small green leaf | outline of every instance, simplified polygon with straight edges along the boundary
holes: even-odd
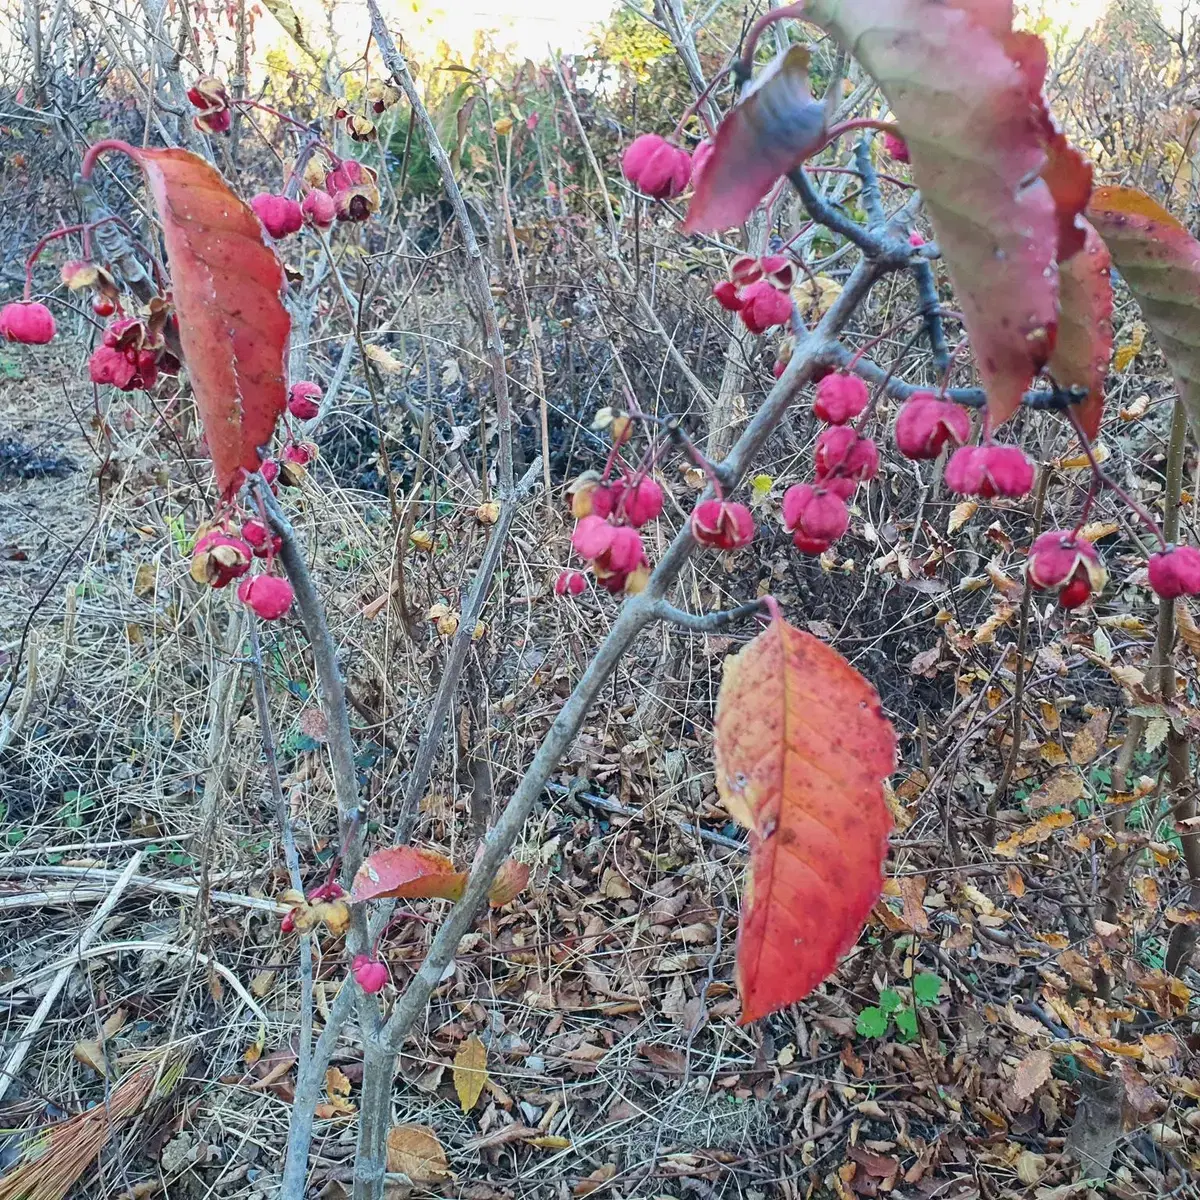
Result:
[[[897,1029],[904,1041],[910,1040],[916,1037],[917,1031],[917,1018],[914,1010],[906,1008],[900,1010],[892,1015]]]
[[[859,1035],[870,1038],[881,1038],[887,1031],[888,1017],[880,1008],[872,1006],[863,1009],[858,1015],[856,1028]]]
[[[902,998],[899,992],[894,989],[889,988],[881,991],[879,999],[879,1007],[885,1013],[892,1013],[901,1007],[902,1002]]]
[[[942,985],[942,980],[938,975],[931,973],[918,973],[912,980],[913,989],[917,1004],[926,1006],[933,1005],[937,1001]]]

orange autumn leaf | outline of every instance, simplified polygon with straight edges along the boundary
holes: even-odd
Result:
[[[171,276],[171,294],[184,356],[221,496],[228,499],[261,464],[259,449],[269,443],[286,404],[285,359],[291,321],[281,299],[285,284],[282,265],[272,249],[265,244],[261,225],[252,210],[228,186],[219,172],[204,160],[183,149],[136,148],[119,141],[96,142],[84,159],[82,173],[86,179],[100,153],[116,149],[130,156],[142,170],[160,220]]]
[[[895,734],[881,711],[876,691],[835,650],[779,618],[725,664],[716,715],[715,757],[718,791],[731,815],[750,830],[751,862],[738,940],[737,973],[744,1024],[803,998],[834,969],[838,959],[854,942],[882,889],[882,866],[891,819],[882,784],[894,768]]]
[[[367,858],[356,873],[352,886],[350,900],[354,903],[385,898],[442,898],[456,901],[461,898],[467,879],[467,873],[456,871],[450,859],[434,851],[408,846],[398,846],[375,853]]]

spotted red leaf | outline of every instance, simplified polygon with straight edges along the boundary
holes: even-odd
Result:
[[[268,444],[286,404],[285,357],[291,322],[281,300],[285,282],[282,267],[273,250],[264,243],[262,227],[250,208],[230,189],[216,168],[186,150],[135,148],[119,142],[102,142],[91,148],[83,164],[86,177],[99,153],[116,148],[130,155],[141,167],[160,219],[170,269],[171,289],[183,352],[221,496],[230,497],[261,461],[259,448]]]
[[[442,898],[456,901],[461,898],[467,879],[467,873],[456,871],[450,859],[434,851],[408,846],[398,846],[372,854],[362,864],[354,878],[350,898],[352,903],[385,898]]]
[[[1008,418],[1017,408],[1024,390],[1048,359],[1054,345],[1058,306],[1058,260],[1070,257],[1082,236],[1074,223],[1090,188],[1090,169],[1057,135],[1041,94],[1046,57],[1036,37],[1012,33],[1012,3],[995,0],[811,0],[805,14],[830,30],[854,53],[883,89],[908,146],[912,169],[944,255],[988,397],[988,411],[994,425]]]
[[[1097,438],[1103,413],[1105,380],[1111,356],[1113,340],[1112,317],[1113,299],[1110,275],[1111,259],[1102,239],[1091,225],[1085,223],[1083,249],[1060,266],[1060,318],[1055,348],[1048,364],[1049,373],[1060,388],[1086,388],[1087,396],[1077,407],[1076,414],[1089,439]]]
[[[726,808],[750,830],[751,862],[738,939],[737,968],[743,1022],[751,1021],[804,997],[833,970],[839,958],[854,942],[881,890],[883,862],[891,820],[881,784],[894,768],[895,735],[870,684],[835,651],[811,635],[778,619],[726,663],[717,706],[715,747],[717,787]]]
[[[1131,290],[1175,377],[1181,401],[1186,407],[1194,436],[1200,439],[1200,244],[1187,229],[1156,202],[1134,188],[1100,187],[1094,192],[1086,215],[1107,244],[1114,264]]]
[[[823,105],[813,99],[809,85],[809,54],[805,48],[795,44],[754,80],[739,103],[725,117],[718,128],[713,149],[699,177],[683,228],[692,233],[723,229],[742,223],[779,178],[795,168],[824,143],[826,132]]]

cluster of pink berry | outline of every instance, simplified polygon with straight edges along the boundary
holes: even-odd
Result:
[[[272,574],[248,575],[254,557],[265,558],[269,564],[280,547],[280,540],[259,519],[251,518],[242,523],[239,533],[235,535],[223,526],[207,530],[198,537],[193,550],[190,574],[196,582],[217,589],[223,588],[239,578],[237,597],[264,620],[277,620],[289,611],[294,597],[292,587],[286,579]]]
[[[859,483],[869,481],[878,473],[879,459],[877,447],[872,439],[858,433],[849,423],[864,412],[870,399],[866,385],[856,376],[838,373],[824,376],[817,385],[813,409],[815,415],[829,426],[818,437],[814,454],[815,482],[793,485],[784,493],[782,509],[785,528],[793,534],[793,544],[803,553],[817,555],[823,553],[846,532],[849,524],[847,501]]]
[[[792,312],[791,290],[795,277],[795,266],[789,259],[781,255],[758,257],[743,255],[734,259],[728,278],[715,285],[711,294],[726,311],[736,312],[751,333],[760,334],[777,325],[785,324],[790,320]]]
[[[671,199],[683,193],[690,183],[695,186],[713,150],[713,144],[707,140],[699,144],[693,154],[673,142],[656,134],[642,134],[631,142],[622,155],[622,171],[626,178],[643,193],[657,200]]]
[[[376,172],[356,160],[346,159],[316,177],[321,183],[309,186],[302,202],[285,194],[265,192],[256,194],[249,203],[270,236],[277,240],[297,232],[306,223],[323,230],[330,229],[336,220],[363,222],[379,209],[380,201]]]
[[[210,134],[222,134],[229,131],[232,119],[228,94],[222,79],[210,76],[203,76],[186,92],[189,103],[198,111],[192,122],[198,131]]]
[[[237,533],[232,533],[227,522],[201,532],[193,550],[191,573],[196,582],[220,589],[240,578],[237,597],[252,608],[263,620],[277,620],[289,611],[294,598],[293,589],[286,579],[270,573],[274,559],[281,548],[281,539],[259,518],[250,518],[241,522]],[[278,485],[297,486],[317,452],[316,444],[288,439],[278,459],[267,459],[261,465],[260,474],[274,493]],[[319,414],[322,391],[320,386],[310,381],[299,381],[289,388],[288,413],[297,420],[310,420]],[[253,558],[264,559],[268,573],[248,577]]]
[[[157,307],[151,318],[145,321],[135,317],[122,317],[112,322],[104,329],[101,343],[90,355],[88,363],[89,377],[95,384],[109,384],[124,392],[153,389],[160,373],[174,376],[181,370],[179,360],[166,347],[164,331],[170,318],[166,306]]]
[[[999,497],[1018,498],[1027,494],[1034,483],[1034,464],[1018,446],[996,444],[988,441],[976,446],[965,445],[971,434],[971,419],[961,407],[928,391],[917,391],[903,404],[897,419],[895,429],[896,443],[902,454],[911,459],[935,459],[948,444],[956,447],[946,465],[944,476],[947,487],[955,493],[989,499]]]
[[[644,472],[628,472],[608,482],[590,471],[576,479],[568,491],[569,508],[577,522],[572,537],[572,547],[587,563],[597,583],[611,593],[636,593],[642,590],[649,575],[649,566],[639,529],[662,514],[664,500],[663,489],[657,481]],[[585,576],[576,571],[563,571],[555,582],[555,591],[560,595],[579,595],[586,586]]]

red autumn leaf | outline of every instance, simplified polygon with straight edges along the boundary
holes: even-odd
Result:
[[[450,859],[434,851],[408,846],[398,846],[378,852],[368,857],[360,867],[353,881],[350,898],[352,903],[385,898],[441,898],[456,901],[462,897],[468,874],[455,870]]]
[[[1114,264],[1131,290],[1175,377],[1180,398],[1186,408],[1194,435],[1200,438],[1200,243],[1169,213],[1149,197],[1133,188],[1101,187],[1094,191],[1086,215],[1106,243]]]
[[[1031,380],[1050,357],[1057,325],[1059,258],[1068,258],[1080,239],[1074,223],[1090,186],[1090,170],[1057,136],[1041,94],[1046,56],[1034,37],[1012,33],[1012,4],[991,0],[812,0],[804,14],[832,31],[854,53],[883,89],[909,148],[913,177],[919,186],[958,297],[987,396],[992,425],[1011,417]]]
[[[794,45],[755,79],[740,102],[726,115],[719,126],[713,148],[696,185],[683,228],[689,232],[710,232],[742,223],[779,178],[797,167],[824,143],[826,134],[823,105],[813,99],[809,85],[809,52],[802,46]]]
[[[1112,321],[1113,299],[1110,275],[1111,259],[1103,240],[1091,225],[1085,223],[1083,250],[1060,266],[1060,312],[1058,332],[1054,350],[1047,369],[1059,388],[1085,387],[1088,395],[1074,410],[1089,439],[1097,438],[1104,406],[1104,384],[1111,356],[1113,340]]]
[[[840,955],[852,945],[881,891],[883,862],[891,820],[881,784],[894,768],[895,736],[871,685],[832,648],[778,618],[725,665],[716,714],[715,756],[718,791],[731,815],[750,830],[751,863],[738,940],[737,969],[744,1024],[804,997],[833,970]]]
[[[181,149],[143,149],[108,140],[92,146],[84,160],[83,173],[86,178],[99,152],[119,148],[140,165],[161,220],[182,347],[220,493],[227,499],[261,463],[259,448],[268,444],[286,404],[285,357],[291,321],[280,299],[286,281],[277,255],[264,243],[261,225],[251,209],[232,192],[218,171],[199,157]]]
[[[529,865],[518,860],[510,858],[502,863],[489,890],[489,905],[493,907],[501,907],[511,902],[527,886],[531,871]]]

